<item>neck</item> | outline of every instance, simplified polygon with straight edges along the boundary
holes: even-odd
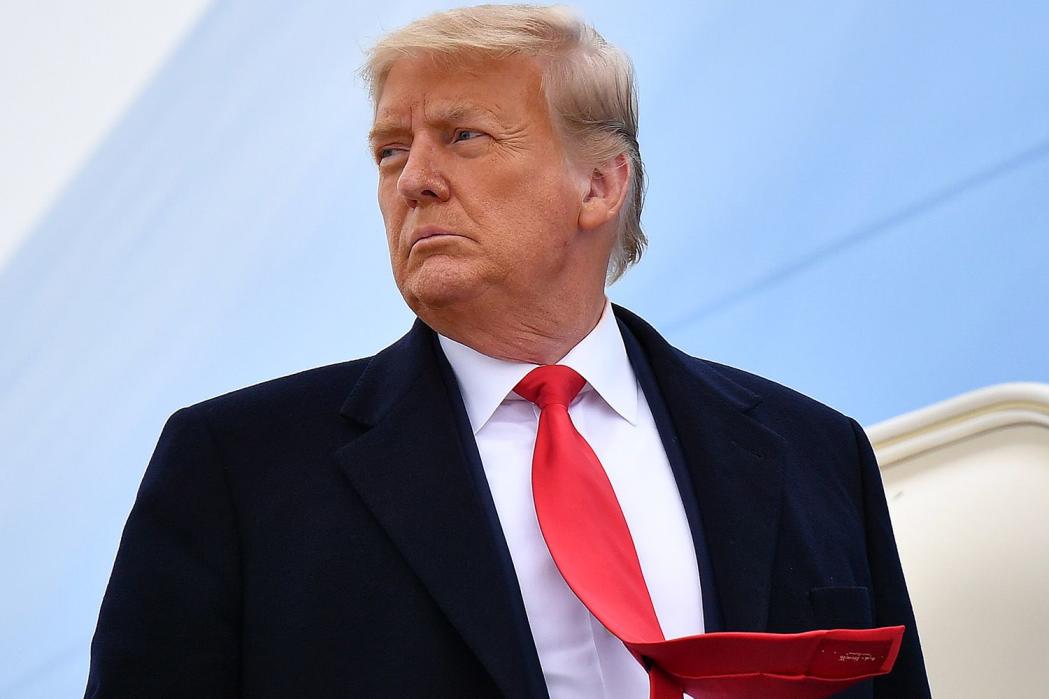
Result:
[[[493,304],[487,307],[467,309],[417,309],[418,316],[437,332],[486,355],[501,359],[542,365],[556,363],[595,328],[601,317],[606,301],[603,290],[599,293],[568,299],[545,299],[533,304]]]

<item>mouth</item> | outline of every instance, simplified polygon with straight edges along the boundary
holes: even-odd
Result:
[[[436,226],[424,226],[413,231],[410,237],[410,249],[415,247],[416,245],[425,241],[433,241],[455,237],[464,237],[459,234]]]

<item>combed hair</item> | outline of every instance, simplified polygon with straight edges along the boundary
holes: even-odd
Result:
[[[611,284],[639,259],[648,241],[640,225],[645,189],[645,177],[637,139],[638,113],[634,73],[630,58],[565,6],[483,5],[435,13],[385,35],[370,51],[361,73],[368,85],[373,104],[377,105],[389,72],[397,60],[425,52],[453,62],[460,55],[481,53],[497,59],[517,54],[531,55],[539,59],[543,68],[542,88],[565,142],[581,162],[595,165],[624,154],[629,164],[630,182],[626,200],[620,214],[617,241],[610,258],[607,279]]]

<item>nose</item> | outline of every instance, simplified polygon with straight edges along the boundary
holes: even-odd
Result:
[[[399,193],[407,200],[410,206],[447,201],[449,193],[448,183],[442,171],[439,154],[435,146],[418,139],[410,148],[407,160],[399,176],[397,184]]]

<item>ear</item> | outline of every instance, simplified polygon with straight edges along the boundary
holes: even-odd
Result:
[[[620,154],[595,166],[590,174],[587,190],[582,201],[579,213],[578,225],[581,230],[595,230],[616,219],[624,203],[629,188],[630,166],[625,154]]]

